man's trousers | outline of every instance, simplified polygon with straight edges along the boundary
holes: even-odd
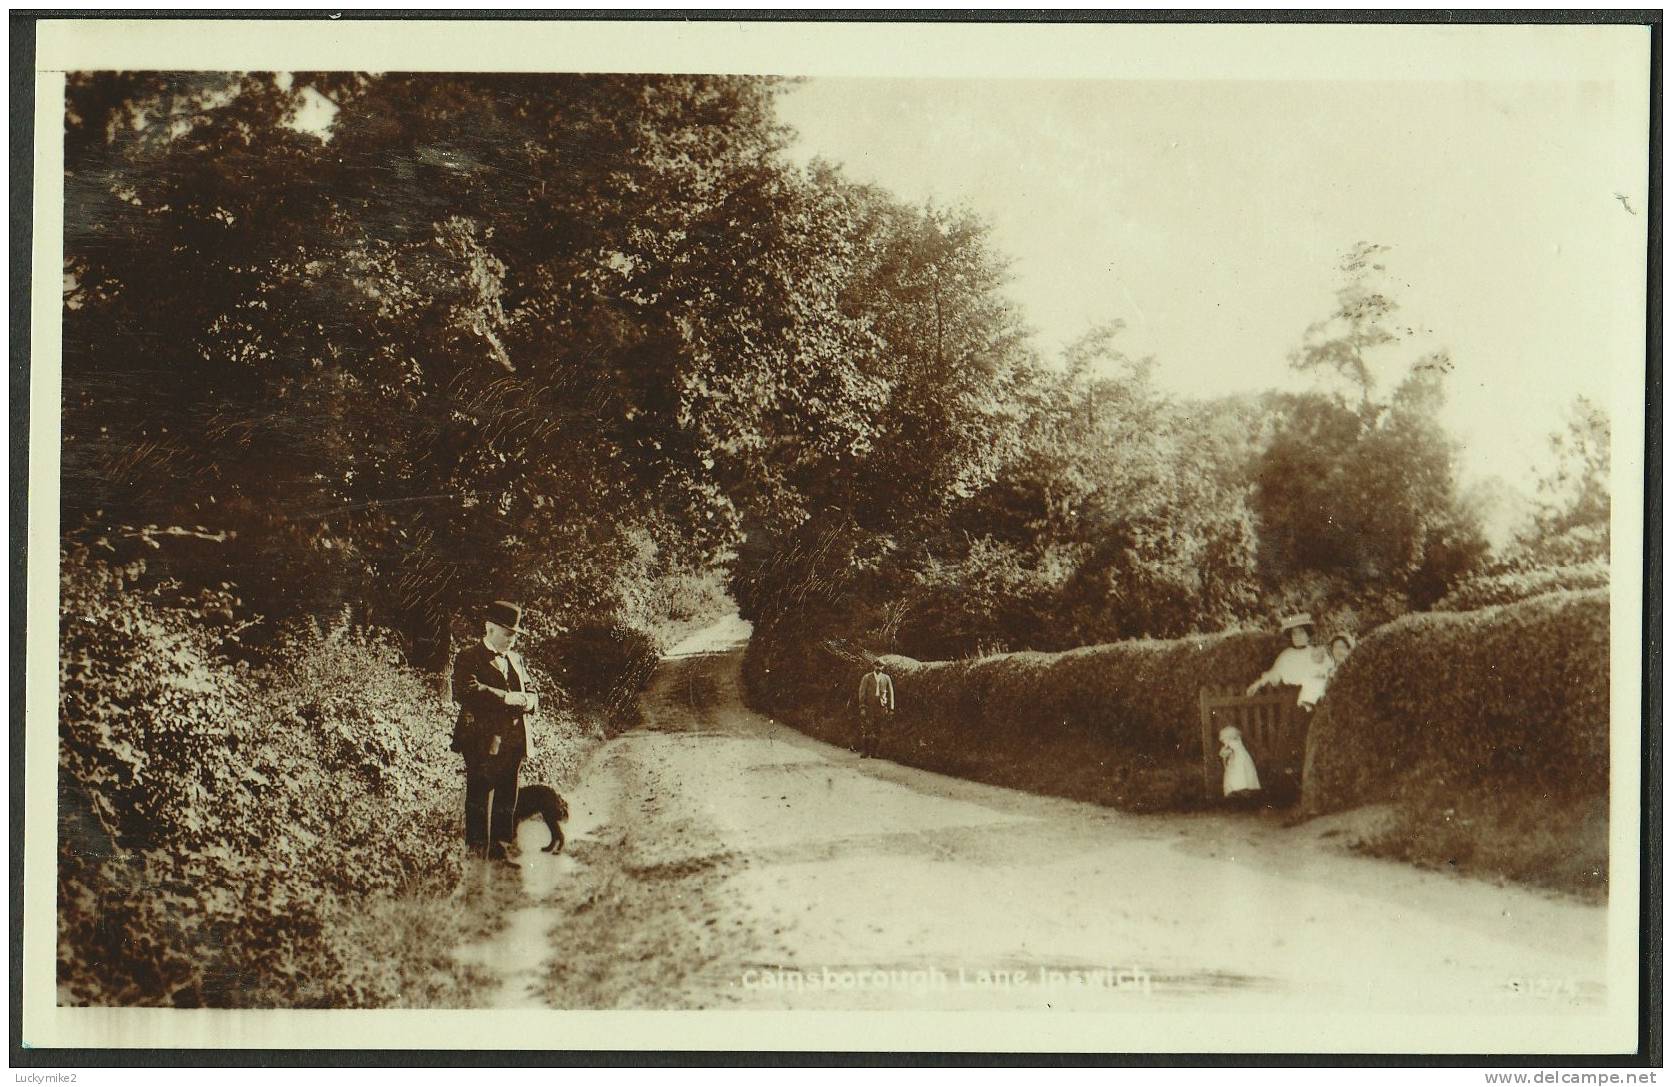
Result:
[[[862,707],[859,712],[858,748],[860,753],[875,757],[878,751],[884,720],[888,715],[882,708]]]
[[[492,757],[477,765],[467,767],[465,795],[465,839],[468,848],[486,854],[490,835],[494,843],[509,843],[515,839],[515,809],[521,760]]]

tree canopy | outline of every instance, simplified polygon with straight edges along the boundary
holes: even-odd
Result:
[[[336,606],[346,597],[372,601],[391,622],[436,645],[457,609],[492,594],[530,597],[561,617],[599,608],[623,579],[716,562],[740,545],[744,523],[775,534],[836,503],[889,532],[933,514],[990,474],[1022,331],[994,288],[1003,273],[979,223],[964,215],[911,208],[822,166],[802,171],[784,161],[772,79],[691,77],[95,75],[72,78],[67,133],[65,523],[180,523],[236,533],[238,583],[268,613]],[[336,110],[327,134],[295,126],[310,94],[328,97]]]
[[[1250,617],[1322,577],[1424,606],[1479,556],[1478,533],[1455,497],[1453,449],[1435,417],[1450,359],[1430,353],[1384,385],[1369,360],[1407,340],[1375,245],[1348,254],[1336,311],[1305,334],[1294,365],[1338,382],[1318,394],[1194,402],[1159,392],[1156,361],[1125,356],[1116,325],[1093,330],[1052,363],[1036,357],[985,222],[962,209],[910,205],[827,164],[793,165],[768,77],[79,73],[69,79],[66,162],[63,521],[71,533],[125,525],[186,526],[216,546],[171,556],[177,573],[207,584],[232,583],[252,608],[273,618],[353,607],[403,632],[416,659],[444,660],[454,617],[493,595],[525,599],[557,626],[609,615],[651,581],[724,565],[745,616],[771,622],[791,607],[852,605],[921,651],[962,652],[981,644],[1048,646],[1212,628]],[[302,121],[324,100],[328,127]]]

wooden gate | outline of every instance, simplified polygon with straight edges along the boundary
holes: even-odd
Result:
[[[1237,727],[1255,764],[1265,795],[1277,799],[1291,799],[1299,795],[1309,716],[1298,711],[1295,704],[1300,688],[1285,685],[1272,692],[1247,696],[1232,688],[1202,688],[1199,693],[1204,795],[1209,800],[1223,799],[1223,764],[1219,756],[1219,730],[1227,725]]]

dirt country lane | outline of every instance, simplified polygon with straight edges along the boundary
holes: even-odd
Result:
[[[1505,1015],[1595,1011],[1604,998],[1605,910],[1580,903],[1352,855],[1322,820],[1293,829],[1260,815],[1140,816],[956,780],[856,755],[806,737],[741,706],[739,668],[747,627],[734,619],[665,658],[645,698],[645,725],[603,745],[571,792],[570,848],[557,859],[533,852],[545,833],[535,822],[522,827],[524,901],[496,942],[473,953],[504,976],[495,1005],[551,1008],[1072,1009],[1275,1009]]]

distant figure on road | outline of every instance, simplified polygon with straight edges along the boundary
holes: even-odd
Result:
[[[873,664],[873,669],[865,674],[860,681],[858,698],[859,724],[858,750],[862,758],[875,757],[883,720],[895,711],[895,698],[893,682],[879,658]]]
[[[1260,790],[1261,786],[1255,765],[1251,756],[1244,745],[1240,729],[1234,726],[1224,726],[1219,733],[1221,744],[1219,755],[1224,764],[1223,793],[1227,798]]]
[[[1271,667],[1247,687],[1249,696],[1266,686],[1291,685],[1301,688],[1296,703],[1308,714],[1324,693],[1333,666],[1324,647],[1311,644],[1314,628],[1312,617],[1307,613],[1297,613],[1281,619],[1280,633],[1287,634],[1290,644],[1281,650]]]
[[[521,608],[508,602],[495,600],[486,610],[483,640],[463,649],[456,658],[452,679],[452,697],[460,706],[451,746],[465,761],[465,838],[468,849],[489,859],[513,864],[505,846],[514,841],[519,769],[528,749],[524,716],[538,709],[538,698],[521,657],[511,648],[521,630]]]

